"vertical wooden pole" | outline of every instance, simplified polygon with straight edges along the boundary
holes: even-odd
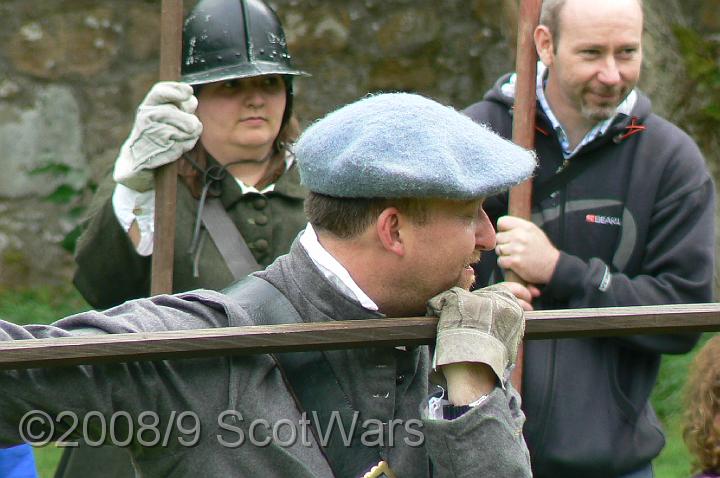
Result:
[[[514,105],[512,138],[515,143],[527,149],[534,149],[536,105],[536,71],[537,57],[533,35],[539,19],[542,0],[521,0],[520,6],[517,41],[515,101]],[[532,181],[528,180],[519,185],[512,188],[510,192],[508,214],[529,220],[531,216]],[[512,382],[517,390],[521,392],[522,382],[522,372],[524,355],[522,345],[518,353],[517,362],[512,377]],[[506,274],[506,280],[523,283],[522,279],[510,270]]]
[[[175,227],[175,208],[177,189],[177,164],[173,162],[155,170],[155,208],[154,241],[152,260],[151,295],[163,294],[172,292]],[[161,11],[160,80],[179,80],[181,75],[181,67],[183,4],[182,0],[162,0]]]

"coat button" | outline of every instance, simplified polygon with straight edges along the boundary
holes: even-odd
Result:
[[[264,252],[268,250],[269,244],[267,240],[263,239],[259,239],[254,242],[254,249],[259,252]]]
[[[398,375],[396,378],[396,384],[399,385],[404,383],[405,381],[405,376],[403,375]]]
[[[267,205],[267,199],[260,197],[262,198],[255,199],[253,202],[253,207],[258,210],[260,210],[264,209]]]
[[[268,217],[265,215],[259,215],[259,216],[255,218],[255,224],[262,226],[262,225],[266,225],[268,222]]]

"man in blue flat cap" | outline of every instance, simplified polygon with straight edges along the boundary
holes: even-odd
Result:
[[[311,192],[305,206],[310,223],[285,256],[221,293],[203,290],[133,301],[105,311],[80,314],[44,327],[0,323],[0,339],[13,340],[90,333],[113,333],[414,316],[429,313],[440,317],[433,357],[425,346],[344,350],[71,367],[52,370],[0,372],[0,442],[13,443],[23,436],[17,424],[28,412],[38,408],[53,417],[67,410],[81,418],[92,411],[110,422],[120,412],[132,420],[149,411],[161,430],[171,430],[165,445],[148,446],[142,435],[130,433],[134,465],[143,476],[358,477],[383,460],[398,477],[530,477],[528,452],[522,437],[523,414],[508,378],[523,331],[522,309],[509,291],[501,287],[467,292],[475,278],[471,265],[495,245],[495,232],[482,208],[483,198],[528,178],[536,163],[532,154],[503,139],[454,110],[417,95],[400,93],[370,96],[330,114],[307,129],[295,146],[302,179]],[[113,442],[102,427],[76,429],[66,438]],[[432,371],[444,388],[429,385]],[[176,427],[172,420],[183,413],[187,421]]]

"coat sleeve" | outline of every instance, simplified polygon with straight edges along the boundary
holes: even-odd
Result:
[[[631,275],[613,270],[612,266],[596,257],[587,261],[562,251],[552,279],[542,292],[567,303],[569,308],[601,307],[712,302],[712,286],[714,267],[715,234],[714,187],[697,149],[693,147],[694,155],[682,158],[683,167],[671,169],[661,176],[658,198],[653,207],[644,244],[638,244],[642,248],[639,270]],[[629,346],[656,353],[684,353],[691,349],[697,341],[698,334],[669,334],[661,335],[631,336],[617,339]],[[685,173],[694,168],[694,175]]]
[[[98,309],[104,309],[118,305],[128,300],[148,296],[150,289],[150,279],[151,257],[140,256],[115,216],[112,203],[112,186],[105,184],[97,194],[91,207],[91,212],[84,226],[84,230],[78,241],[75,253],[76,270],[73,279],[74,285],[90,305]]]
[[[83,430],[82,419],[90,414],[103,415],[105,424],[115,412],[121,411],[135,417],[144,411],[151,411],[166,419],[171,414],[165,413],[174,404],[157,400],[159,392],[163,387],[177,388],[181,385],[171,361],[144,361],[113,364],[8,370],[0,370],[0,442],[4,445],[22,442],[21,428],[23,417],[44,415],[54,420],[52,427],[46,422],[35,430],[42,436],[56,440],[69,431],[73,433],[63,438],[74,440],[84,435],[93,440],[107,438],[107,434],[93,427]],[[22,340],[95,334],[133,333],[228,326],[228,315],[241,313],[226,306],[219,293],[206,291],[188,293],[181,296],[162,296],[130,302],[102,313],[94,311],[78,314],[61,320],[51,325],[33,325],[21,326],[0,320],[0,341]],[[82,421],[78,424],[74,423],[76,418]]]
[[[425,432],[425,445],[432,462],[434,478],[462,478],[477,477],[514,478],[531,477],[530,458],[522,433],[525,418],[520,406],[519,396],[508,382],[505,391],[498,386],[484,402],[454,420],[435,420],[428,417],[427,404],[421,410]]]

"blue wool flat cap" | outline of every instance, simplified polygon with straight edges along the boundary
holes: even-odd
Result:
[[[385,197],[389,198],[412,197],[467,199],[489,196],[515,185],[531,175],[536,164],[534,154],[504,139],[455,110],[420,95],[404,93],[389,93],[369,96],[330,113],[307,128],[298,141],[295,148],[302,183],[311,191],[335,197]]]

